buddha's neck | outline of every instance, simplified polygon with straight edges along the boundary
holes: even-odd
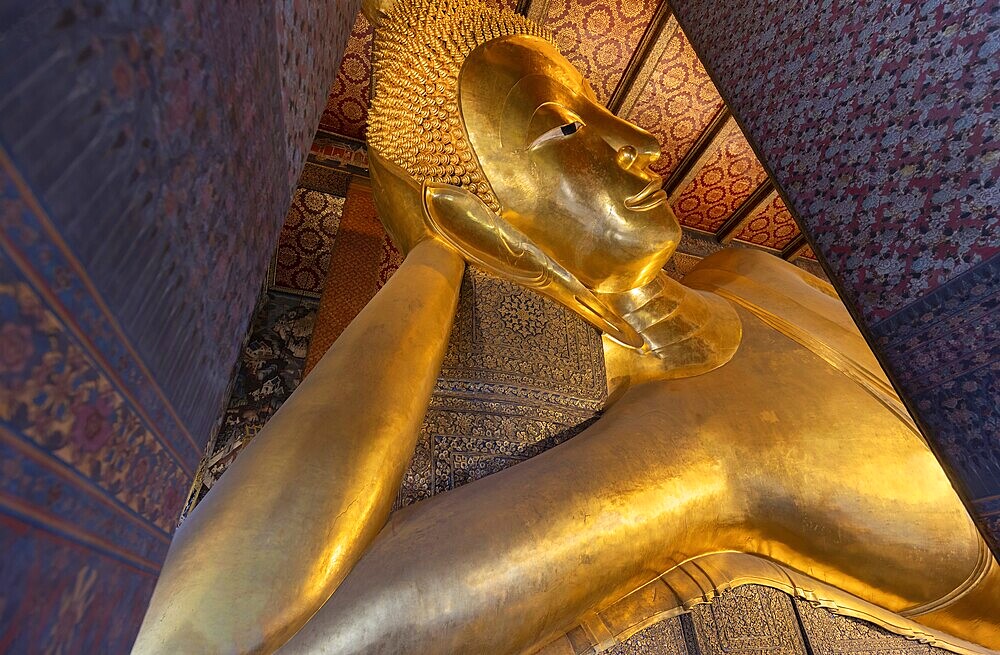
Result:
[[[654,280],[643,286],[625,292],[602,294],[602,299],[615,309],[643,338],[646,344],[640,356],[648,361],[643,367],[653,366],[661,373],[655,377],[684,377],[706,372],[725,364],[735,354],[740,342],[742,330],[739,318],[731,304],[713,294],[689,288],[660,272]]]

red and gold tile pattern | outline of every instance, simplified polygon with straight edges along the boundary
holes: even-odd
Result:
[[[780,196],[776,192],[772,192],[750,215],[748,220],[741,231],[736,235],[736,239],[742,241],[769,248],[780,250],[785,247],[800,233],[795,222]]]
[[[371,25],[360,12],[356,20],[335,81],[328,98],[327,105],[320,122],[321,129],[358,139],[364,139],[369,100],[373,33]]]
[[[539,22],[552,31],[563,55],[580,70],[590,83],[602,104],[609,101],[659,4],[658,0],[548,0]]]
[[[816,261],[817,259],[816,255],[811,246],[806,246],[800,254],[800,258],[801,257]]]
[[[274,284],[279,287],[317,295],[321,292],[329,269],[331,252],[338,229],[344,205],[344,199],[325,193],[300,187],[296,190],[285,222],[280,233],[276,258]]]
[[[674,194],[670,201],[676,215],[683,225],[710,232],[716,232],[722,225],[767,177],[766,173],[734,120],[730,119],[696,165],[693,171]]]
[[[671,18],[664,27],[662,34],[662,48],[656,48],[657,59],[646,64],[652,68],[641,89],[634,89],[630,94],[636,93],[636,100],[629,106],[623,106],[623,117],[649,131],[660,141],[661,157],[654,165],[655,171],[667,178],[706,129],[723,105],[722,99],[684,34],[677,25],[675,18]]]

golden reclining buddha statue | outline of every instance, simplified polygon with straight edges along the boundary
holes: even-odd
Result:
[[[608,112],[544,29],[513,13],[467,0],[371,0],[364,9],[375,25],[374,92],[368,124],[371,172],[379,216],[407,259],[177,532],[134,649],[135,653],[575,653],[566,633],[582,625],[603,636],[593,651],[739,584],[769,585],[836,611],[963,654],[1000,648],[1000,569],[830,286],[769,254],[731,249],[706,258],[679,284],[661,272],[681,234],[651,164],[660,152],[653,136]],[[536,291],[570,308],[603,331],[610,400],[602,417],[578,436],[517,466],[388,515],[440,369],[466,262]]]

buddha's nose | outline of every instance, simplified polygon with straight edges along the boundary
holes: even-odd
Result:
[[[644,171],[652,162],[659,158],[661,150],[657,139],[650,133],[628,122],[618,119],[620,123],[619,141],[617,151],[617,162],[624,169],[636,168]]]

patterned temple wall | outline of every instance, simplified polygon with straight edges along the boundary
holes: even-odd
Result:
[[[781,188],[816,253],[825,261],[846,304],[850,307],[995,551],[1000,554],[1000,203],[996,185],[1000,170],[997,154],[998,106],[997,11],[995,2],[958,0],[862,2],[734,2],[673,0],[671,4],[683,28],[760,157]]]
[[[33,2],[0,1],[0,333],[0,635],[0,652],[123,653],[130,649],[193,476],[217,418],[278,231],[316,127],[358,4],[292,0],[240,3],[229,1],[112,3],[104,0]]]

